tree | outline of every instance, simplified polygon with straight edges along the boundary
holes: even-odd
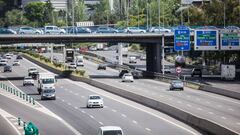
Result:
[[[25,13],[24,14],[29,21],[34,22],[34,24],[40,26],[44,26],[45,22],[45,8],[46,10],[45,6],[46,4],[42,2],[32,2],[28,4],[27,4],[24,9],[25,9]]]
[[[77,22],[81,21],[85,21],[86,19],[86,15],[85,11],[86,7],[85,8],[84,0],[78,0],[78,2],[76,6],[75,7],[75,21]]]
[[[6,12],[5,19],[5,23],[6,21],[5,25],[9,26],[12,25],[10,26],[17,25],[21,25],[27,22],[26,18],[23,16],[23,14],[21,10],[13,9],[13,10]]]

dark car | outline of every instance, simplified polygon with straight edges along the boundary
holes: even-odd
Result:
[[[10,65],[6,65],[5,67],[4,65],[4,72],[12,72],[12,67]]]
[[[68,32],[71,34],[75,33],[73,34],[78,34],[91,33],[91,30],[88,28],[78,27],[74,27],[76,28],[71,28]]]
[[[100,69],[105,70],[106,70],[107,65],[105,64],[99,64],[97,70],[102,70]]]
[[[194,68],[192,71],[191,76],[194,77],[196,75],[200,77],[202,77],[202,70],[199,68]]]
[[[22,59],[24,58],[20,55],[19,55],[15,58],[18,59]]]
[[[17,32],[11,29],[5,28],[0,28],[0,34],[17,34]]]
[[[96,32],[97,33],[117,33],[119,32],[115,29],[110,27],[99,27]]]
[[[130,73],[130,71],[128,70],[121,70],[120,74],[119,72],[119,77],[122,78],[122,76],[126,73]]]

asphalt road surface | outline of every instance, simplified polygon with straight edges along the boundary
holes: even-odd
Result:
[[[202,134],[197,131],[191,127],[168,116],[162,113],[133,102],[112,94],[91,86],[87,84],[80,82],[76,82],[66,79],[59,79],[56,86],[57,94],[57,99],[54,101],[50,100],[42,101],[41,102],[40,97],[37,93],[37,88],[34,86],[30,86],[22,87],[22,80],[11,81],[14,85],[25,92],[33,97],[37,100],[44,106],[62,118],[71,125],[77,130],[84,135],[93,135],[97,134],[98,128],[104,125],[110,125],[119,126],[123,128],[124,134],[131,135],[145,135],[150,134],[154,135],[159,134],[169,134],[174,135],[185,134],[183,135],[192,134]],[[104,99],[105,108],[87,109],[86,107],[87,96],[92,94],[100,94]],[[36,66],[30,62],[26,60],[21,60],[21,67],[14,68],[12,73],[4,73],[3,76],[23,76],[27,75],[27,70],[30,66]],[[39,68],[40,72],[47,72],[43,69]],[[47,124],[49,120],[45,120],[45,124]]]

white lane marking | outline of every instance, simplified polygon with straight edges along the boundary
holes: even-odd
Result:
[[[203,108],[198,108],[196,109],[201,111],[202,109]]]
[[[68,102],[68,105],[71,106],[71,103]]]
[[[63,86],[60,86],[60,88],[63,88]]]
[[[80,94],[78,93],[73,94],[77,96]]]
[[[169,98],[169,100],[174,100],[171,98]]]
[[[196,98],[197,101],[200,101],[200,98]]]
[[[63,100],[62,98],[62,102],[65,102],[64,98]]]
[[[223,116],[221,118],[225,120],[227,118]]]
[[[17,128],[6,118],[8,117],[12,117],[14,116],[5,111],[0,108],[0,113],[3,118],[9,123],[16,132],[18,135],[22,135],[21,134]]]
[[[138,124],[138,122],[134,120],[132,121],[134,124]]]
[[[104,106],[104,108],[108,108],[108,106]]]
[[[101,122],[97,122],[101,125],[103,125],[103,123]]]
[[[152,130],[148,128],[144,128],[146,129],[145,130],[150,131]]]
[[[240,122],[237,122],[239,123],[235,123],[238,125],[240,125]]]
[[[127,116],[125,114],[121,114],[121,116],[126,118]]]
[[[70,91],[70,93],[73,93],[73,91]]]
[[[65,79],[71,83],[76,85],[80,87],[88,90],[92,92],[94,92],[98,94],[106,97],[113,100],[123,104],[131,107],[146,113],[151,115],[162,120],[167,122],[173,125],[186,131],[194,135],[199,135],[193,131],[175,123],[176,122],[173,122],[163,117],[157,115],[151,112],[147,111],[143,109],[127,103],[120,100],[116,99],[112,97],[101,93],[93,90],[85,86],[81,85],[76,82],[74,82],[68,79]]]
[[[163,98],[165,96],[162,95],[160,95],[158,96]]]
[[[20,130],[24,128],[22,127],[16,127]]]
[[[85,98],[85,96],[81,96],[81,98]]]
[[[83,113],[87,113],[86,112],[82,110],[81,112]]]
[[[112,109],[113,112],[118,112],[116,110]]]
[[[231,108],[227,109],[230,111],[234,111],[235,110]]]
[[[188,104],[187,105],[188,107],[192,107],[192,105]]]
[[[181,104],[182,102],[181,101],[177,101],[177,103]]]
[[[208,112],[208,113],[213,115],[215,113],[211,112]]]
[[[187,97],[190,98],[192,97],[188,95]]]
[[[68,91],[68,89],[66,87],[64,90]]]
[[[94,116],[90,115],[89,115],[93,120],[94,118]]]
[[[74,108],[77,109],[79,108],[75,106]]]

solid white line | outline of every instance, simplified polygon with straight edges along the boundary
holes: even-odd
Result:
[[[81,98],[84,98],[86,96],[81,96]]]
[[[65,79],[71,83],[83,88],[96,93],[100,95],[102,95],[110,99],[114,100],[118,102],[126,105],[141,111],[149,114],[155,117],[165,121],[171,124],[184,130],[192,134],[197,135],[197,134],[189,129],[186,128],[171,121],[167,119],[157,115],[151,112],[147,111],[143,109],[132,105],[127,103],[120,100],[118,100],[114,98],[111,98],[113,97],[106,95],[101,94],[103,93],[97,92],[89,88],[79,84],[76,82],[71,81],[67,79]]]
[[[82,110],[81,112],[83,113],[87,113],[86,112]]]
[[[12,117],[14,117],[12,115],[5,111],[0,108],[0,113],[5,120],[11,125],[18,135],[22,135],[21,134],[17,128],[6,118],[7,116]]]

